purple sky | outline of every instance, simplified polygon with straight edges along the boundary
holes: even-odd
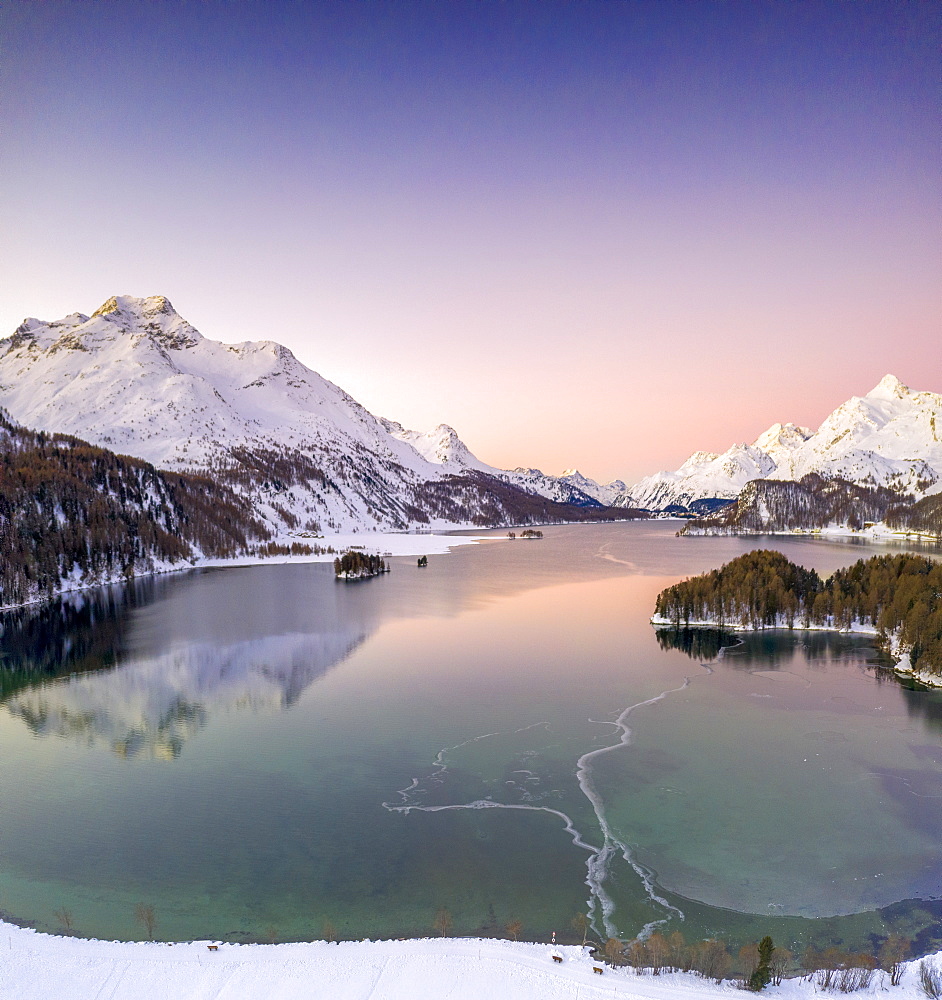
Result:
[[[73,311],[91,312],[111,294],[163,294],[207,336],[217,340],[276,339],[373,411],[420,430],[447,421],[484,461],[628,480],[678,464],[694,449],[722,450],[780,420],[816,425],[836,405],[892,372],[915,388],[942,391],[942,68],[942,4],[931,0],[854,3],[779,0],[459,3],[43,3],[6,0],[0,13],[0,107],[2,130],[0,335],[8,335],[27,314],[53,320]]]

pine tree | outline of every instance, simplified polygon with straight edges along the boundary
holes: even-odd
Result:
[[[758,963],[749,980],[749,988],[756,992],[763,990],[772,979],[772,958],[775,948],[771,936],[765,936],[758,944]]]

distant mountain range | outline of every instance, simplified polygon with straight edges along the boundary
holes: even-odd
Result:
[[[53,323],[28,318],[0,348],[0,607],[17,605],[63,591],[191,564],[201,557],[224,558],[322,552],[311,537],[338,532],[509,525],[642,516],[631,508],[608,506],[624,493],[624,483],[598,484],[573,471],[557,478],[533,469],[499,470],[479,461],[446,424],[424,434],[374,416],[342,390],[301,364],[286,348],[270,340],[229,345],[205,339],[160,296],[143,298],[112,297],[90,317],[77,312]]]
[[[797,482],[810,474],[825,479],[839,479],[858,486],[886,489],[901,497],[917,498],[942,491],[942,394],[912,391],[892,375],[887,375],[867,395],[850,399],[831,413],[816,431],[790,424],[775,424],[750,444],[735,444],[723,454],[695,452],[677,471],[656,473],[631,486],[623,503],[652,510],[690,510],[699,514],[722,501],[734,501],[747,483],[764,480]]]
[[[0,577],[0,605],[18,603],[65,588],[134,575],[204,557],[310,550],[310,537],[337,532],[488,526],[640,516],[638,509],[699,516],[695,529],[729,532],[800,529],[881,521],[932,533],[941,531],[942,457],[942,395],[910,390],[889,374],[871,392],[840,405],[815,432],[792,424],[775,424],[751,444],[736,444],[721,455],[696,451],[676,472],[656,472],[627,489],[622,481],[599,484],[572,469],[556,477],[531,468],[500,470],[479,460],[446,423],[423,433],[374,415],[271,339],[228,345],[205,338],[175,311],[165,296],[110,298],[89,317],[77,312],[51,323],[29,318],[0,345],[0,477],[0,540],[5,558]]]
[[[746,484],[735,501],[689,521],[682,534],[742,534],[793,531],[805,532],[833,528],[913,533],[937,537],[942,536],[942,494],[927,495],[917,500],[884,487],[867,487],[838,478],[825,478],[812,472],[798,481],[754,480]]]
[[[321,532],[506,523],[574,517],[572,507],[597,511],[624,497],[624,483],[599,485],[573,470],[557,478],[533,469],[499,470],[479,461],[445,423],[427,433],[408,430],[393,421],[375,417],[345,392],[299,362],[287,348],[271,340],[226,344],[206,339],[162,297],[115,296],[89,316],[77,312],[51,323],[29,318],[0,347],[0,405],[22,426],[49,432],[70,434],[112,451],[145,460],[160,469],[206,473],[250,498],[258,515],[285,531]]]

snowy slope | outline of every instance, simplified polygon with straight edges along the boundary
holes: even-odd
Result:
[[[829,415],[814,435],[782,461],[771,478],[796,479],[813,472],[869,485],[880,485],[913,495],[936,491],[942,478],[942,394],[912,391],[892,375],[888,375],[866,396],[852,398]]]
[[[620,480],[614,480],[606,484],[599,484],[583,475],[576,469],[571,469],[563,472],[558,481],[567,483],[572,487],[593,498],[604,506],[613,506],[620,500],[625,501],[628,492],[626,484]],[[631,506],[631,504],[622,502],[620,506]]]
[[[640,481],[630,488],[630,494],[638,506],[653,509],[662,509],[670,504],[689,505],[692,501],[706,497],[722,497],[733,499],[745,483],[753,479],[765,477],[775,470],[776,465],[767,453],[754,445],[736,444],[722,455],[706,452],[694,452],[676,472],[659,472]]]
[[[735,979],[716,982],[687,973],[636,974],[630,967],[612,968],[592,959],[587,948],[475,938],[452,938],[328,943],[323,941],[267,945],[221,943],[210,953],[205,942],[113,942],[54,936],[0,922],[4,959],[0,966],[0,994],[25,1000],[67,997],[71,1000],[165,1000],[203,1000],[212,996],[245,1000],[427,1000],[447,997],[451,1000],[479,1000],[483,997],[516,1000],[733,1000],[744,995]],[[896,1000],[926,1000],[920,984],[919,961],[905,965],[899,986],[888,988],[886,975],[876,971],[870,986],[855,995],[872,997],[876,991]],[[796,977],[766,988],[761,995],[774,1000],[815,1000],[823,992],[812,978]],[[942,953],[924,960],[937,976],[942,963]]]
[[[629,491],[636,505],[659,510],[672,503],[686,505],[705,497],[735,498],[748,481],[756,479],[797,480],[812,472],[828,477],[839,477],[860,485],[885,486],[907,495],[917,496],[942,490],[942,394],[912,391],[890,374],[865,396],[852,398],[832,412],[815,432],[792,424],[775,424],[750,444],[735,444],[723,454],[696,452],[676,472],[661,471],[638,482]]]
[[[77,313],[51,324],[29,319],[0,348],[0,382],[3,405],[24,425],[41,429],[58,429],[137,456],[161,467],[178,468],[208,464],[225,446],[250,440],[271,443],[316,442],[325,434],[348,438],[416,470],[425,464],[414,449],[390,436],[376,419],[339,388],[305,367],[284,347],[270,340],[229,345],[207,340],[174,311],[168,300],[160,295],[140,300],[125,296],[112,298],[89,318]]]
[[[89,317],[78,312],[52,323],[28,318],[9,339],[0,342],[0,405],[26,427],[73,434],[119,453],[131,454],[168,469],[212,469],[253,495],[260,512],[288,526],[320,530],[405,526],[414,522],[435,523],[437,511],[423,507],[422,484],[471,470],[499,477],[537,495],[591,505],[599,502],[568,483],[533,470],[499,471],[479,462],[447,424],[423,435],[372,415],[345,392],[299,362],[289,350],[272,340],[227,344],[206,339],[176,312],[165,297],[116,296]]]
[[[468,469],[476,470],[501,479],[529,492],[538,494],[559,502],[587,506],[610,506],[616,498],[625,492],[625,485],[619,480],[602,486],[574,469],[568,470],[558,477],[545,474],[540,469],[524,468],[502,470],[482,462],[476,458],[458,436],[456,431],[446,424],[441,424],[430,432],[409,431],[393,421],[381,420],[383,424],[394,437],[409,444],[426,460],[453,474],[459,474]]]

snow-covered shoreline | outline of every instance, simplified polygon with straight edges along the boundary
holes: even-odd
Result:
[[[942,538],[935,534],[910,530],[901,530],[888,527],[883,521],[869,527],[857,529],[844,525],[831,525],[819,528],[797,528],[782,530],[764,529],[760,530],[727,529],[713,528],[685,530],[681,533],[685,537],[711,537],[722,536],[761,537],[765,536],[778,537],[813,537],[843,539],[848,538],[871,543],[923,543],[942,544]]]
[[[879,630],[873,626],[855,620],[849,628],[838,628],[832,625],[796,621],[791,625],[781,622],[771,625],[759,624],[729,623],[706,619],[693,619],[680,624],[661,615],[655,614],[649,620],[656,629],[679,628],[700,628],[719,629],[734,632],[777,631],[820,631],[875,636],[879,635]],[[914,670],[910,662],[909,655],[895,648],[895,643],[889,654],[899,658],[893,668],[896,673],[910,678],[926,686],[942,688],[942,675]]]
[[[165,1000],[199,1000],[228,997],[234,1000],[274,1000],[303,997],[313,1000],[415,1000],[448,997],[452,1000],[476,1000],[489,996],[509,1000],[610,1000],[614,997],[660,1000],[730,997],[743,994],[731,979],[720,984],[688,974],[636,975],[631,969],[602,966],[583,947],[511,942],[499,939],[439,938],[329,944],[323,941],[269,945],[220,943],[210,950],[211,942],[113,942],[54,936],[0,922],[0,996],[28,1000],[64,998],[71,1000]],[[819,993],[813,981],[792,978],[765,990],[764,996],[803,1000]],[[926,1000],[918,982],[918,961],[908,963],[900,987],[888,987],[890,996],[902,1000]],[[878,972],[866,993],[884,992],[883,974]],[[939,968],[942,952],[929,959]]]
[[[296,541],[332,551],[264,556],[260,555],[243,555],[226,558],[203,558],[177,563],[155,560],[153,568],[149,572],[136,575],[133,579],[146,579],[153,576],[185,572],[202,569],[297,563],[332,562],[337,555],[348,549],[355,548],[367,554],[372,553],[389,556],[443,555],[455,547],[477,543],[486,538],[500,538],[500,535],[489,535],[460,526],[431,533],[383,532],[355,532],[313,537],[291,537],[279,540],[286,545]],[[127,583],[127,578],[119,573],[91,581],[68,579],[49,596],[44,595],[25,602],[0,606],[0,612],[46,603],[48,600],[92,589]],[[470,534],[457,534],[467,530]]]

